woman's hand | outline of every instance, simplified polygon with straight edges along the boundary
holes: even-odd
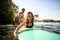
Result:
[[[17,36],[17,33],[15,31],[13,34],[14,39],[13,37],[14,40],[15,40]]]
[[[19,25],[17,26],[13,34],[14,39],[16,39],[17,35],[18,29],[23,26],[26,22],[25,20],[24,22],[23,22]]]

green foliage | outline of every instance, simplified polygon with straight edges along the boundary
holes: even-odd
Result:
[[[44,20],[39,20],[39,22],[60,22],[60,20],[56,20],[50,19],[42,19]]]
[[[11,1],[13,0],[0,0],[0,24],[12,24],[14,20],[14,13],[18,12],[17,9],[19,8]]]

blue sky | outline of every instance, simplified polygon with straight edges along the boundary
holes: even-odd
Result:
[[[19,8],[19,13],[23,7],[24,8],[26,9],[25,16],[27,12],[30,11],[35,15],[36,14],[38,14],[40,16],[36,19],[41,19],[39,20],[44,19],[53,19],[60,20],[60,0],[12,0]]]

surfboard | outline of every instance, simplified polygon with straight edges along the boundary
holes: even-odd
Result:
[[[60,34],[56,34],[56,33],[49,32],[42,30],[29,29],[25,29],[21,31],[19,30],[21,32],[18,32],[18,40],[60,40]]]

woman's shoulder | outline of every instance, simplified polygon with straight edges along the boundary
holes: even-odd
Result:
[[[27,21],[25,18],[24,20],[25,24]]]

